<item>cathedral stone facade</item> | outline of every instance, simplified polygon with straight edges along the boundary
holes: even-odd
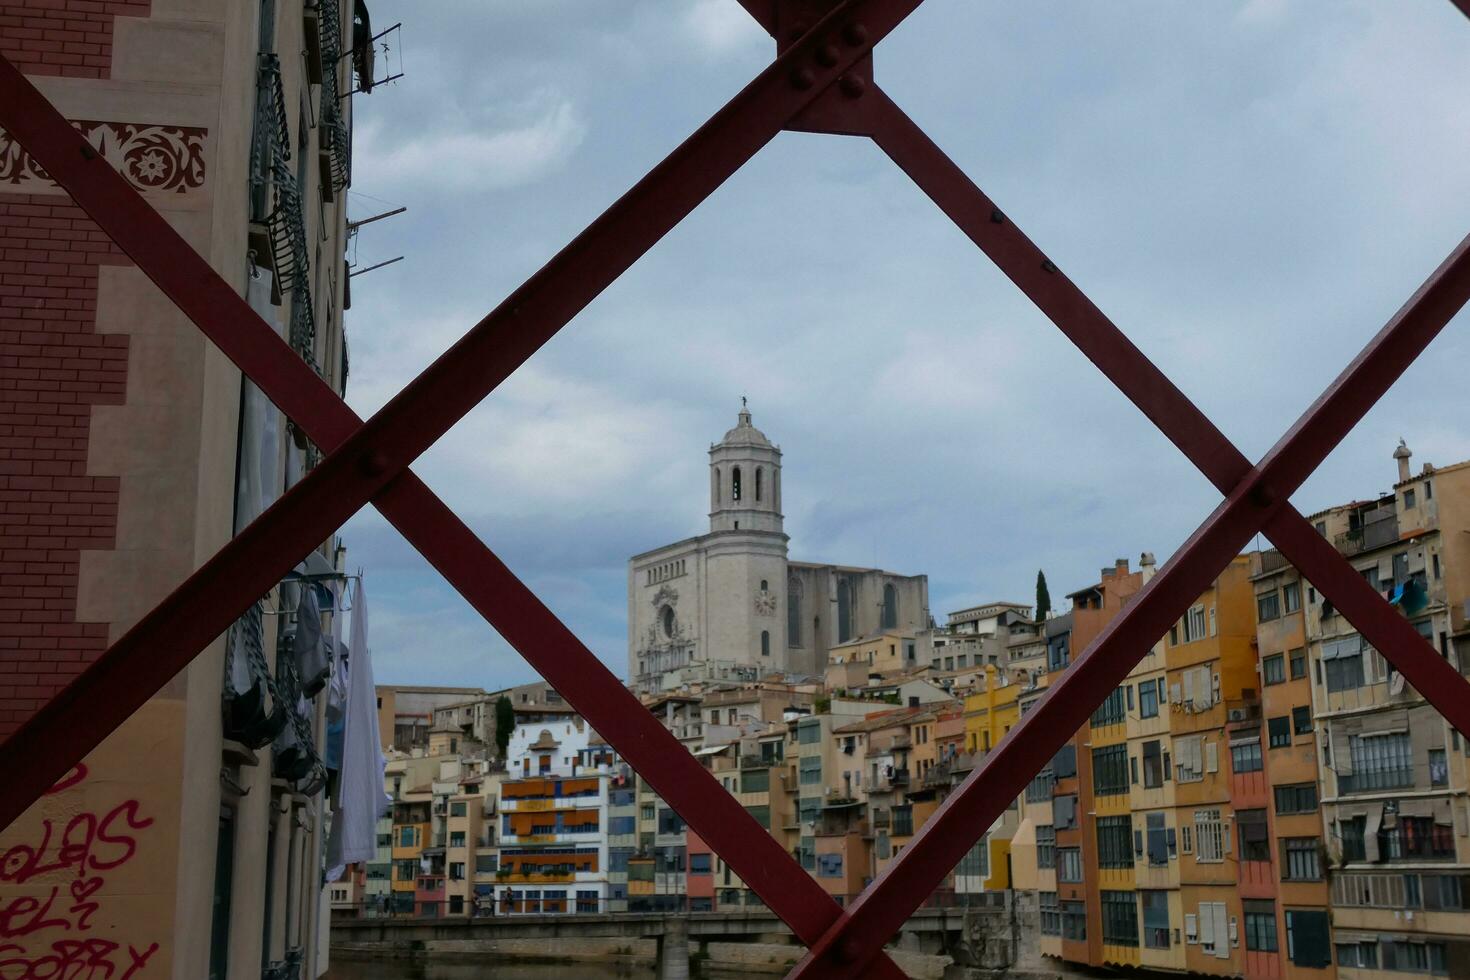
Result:
[[[929,626],[927,576],[907,576],[876,569],[790,561],[782,514],[781,450],[752,425],[750,412],[743,407],[736,426],[710,448],[710,532],[634,556],[628,563],[629,678],[640,693],[671,689],[695,681],[753,680],[770,673],[822,675],[830,646],[887,629],[918,630]]]

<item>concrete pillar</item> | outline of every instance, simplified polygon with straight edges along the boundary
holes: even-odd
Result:
[[[689,980],[689,923],[687,918],[680,916],[667,916],[664,921],[664,930],[658,941],[658,967],[660,980]]]

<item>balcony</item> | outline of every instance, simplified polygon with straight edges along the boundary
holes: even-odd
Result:
[[[1375,509],[1363,512],[1361,526],[1335,536],[1333,542],[1338,551],[1347,557],[1384,547],[1399,540],[1399,531],[1396,511],[1390,502]]]
[[[1414,775],[1412,767],[1366,770],[1350,773],[1337,773],[1337,788],[1340,795],[1409,788],[1414,786]]]

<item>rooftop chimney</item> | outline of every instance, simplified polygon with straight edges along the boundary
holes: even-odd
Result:
[[[1398,482],[1403,482],[1410,479],[1410,459],[1412,454],[1406,445],[1405,441],[1401,438],[1397,447],[1393,453],[1393,458],[1397,461],[1398,469]]]
[[[1139,567],[1143,583],[1147,583],[1152,578],[1156,571],[1156,561],[1153,552],[1141,552]]]

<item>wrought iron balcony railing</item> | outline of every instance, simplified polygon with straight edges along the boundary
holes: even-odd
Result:
[[[274,205],[265,220],[268,227],[275,275],[283,292],[303,289],[309,281],[309,268],[303,200],[300,185],[283,160],[279,158],[272,165],[271,178],[274,194]]]
[[[279,58],[271,53],[258,54],[256,104],[250,161],[251,219],[262,222],[268,220],[270,209],[270,189],[275,167],[290,160],[290,139]]]

